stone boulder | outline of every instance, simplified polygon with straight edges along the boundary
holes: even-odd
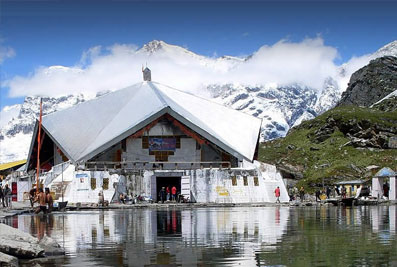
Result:
[[[9,267],[15,267],[19,266],[18,258],[17,258],[13,256],[8,255],[4,253],[0,252],[0,266]]]
[[[48,255],[63,255],[64,253],[63,249],[59,245],[56,241],[46,236],[39,240],[27,233],[4,224],[0,224],[0,252],[1,252],[20,258],[33,258],[42,257]]]
[[[61,246],[53,239],[49,237],[45,236],[39,241],[40,248],[44,249],[46,257],[47,256],[55,256],[64,255],[65,253],[65,252]]]
[[[38,243],[38,239],[32,236],[31,235],[20,230],[9,226],[5,224],[0,224],[0,238],[5,239],[19,241],[27,242],[32,243]]]
[[[1,252],[20,258],[28,259],[31,258],[35,258],[44,256],[44,251],[38,243],[30,243],[26,241],[19,241],[7,239],[0,237],[0,252]]]

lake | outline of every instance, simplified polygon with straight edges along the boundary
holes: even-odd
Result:
[[[46,235],[56,239],[66,251],[66,256],[51,259],[43,265],[84,266],[270,266],[397,266],[397,253],[396,230],[397,206],[376,206],[342,207],[324,206],[302,207],[273,206],[264,207],[169,208],[157,209],[146,208],[107,210],[73,211],[48,215],[21,215],[6,219],[6,223],[40,238]]]

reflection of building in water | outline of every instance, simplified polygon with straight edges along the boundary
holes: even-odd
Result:
[[[391,235],[395,235],[397,231],[397,227],[396,223],[397,219],[397,211],[396,213],[397,206],[393,205],[395,206],[389,206],[389,217],[390,233]]]
[[[171,209],[156,210],[143,209],[86,212],[54,214],[52,222],[44,216],[20,216],[11,218],[6,222],[36,236],[50,235],[66,248],[67,254],[72,255],[71,264],[82,266],[89,262],[92,266],[96,262],[100,265],[120,265],[139,266],[155,264],[165,264],[190,266],[210,262],[215,265],[256,265],[255,256],[259,253],[284,251],[282,247],[302,241],[300,239],[312,234],[313,223],[319,223],[313,228],[321,229],[313,240],[325,240],[330,235],[348,233],[355,240],[368,237],[384,244],[396,241],[396,206],[362,206],[350,208],[319,207],[306,209],[282,207],[249,208],[245,207],[193,209],[189,210]],[[355,239],[356,233],[361,237]],[[65,229],[61,229],[64,221]]]
[[[225,260],[233,258],[233,262],[239,264],[239,257],[246,259],[243,263],[250,261],[254,264],[255,251],[266,246],[275,245],[281,238],[286,229],[289,216],[289,207],[251,208],[235,208],[197,209],[187,210],[162,210],[140,209],[124,211],[118,210],[110,211],[67,213],[64,219],[65,228],[62,232],[62,215],[54,215],[55,222],[50,235],[63,245],[63,232],[67,254],[78,255],[81,261],[89,261],[91,257],[98,257],[110,264],[113,256],[124,258],[123,264],[132,265],[159,264],[180,264],[188,266],[201,262],[209,256]],[[28,233],[31,229],[30,224],[34,224],[33,229],[40,228],[43,222],[34,220],[34,216],[19,216],[19,225],[26,225]]]
[[[216,209],[172,210],[153,212],[151,218],[152,223],[157,223],[157,235],[155,235],[155,240],[150,239],[154,232],[144,232],[142,236],[146,245],[142,247],[142,250],[136,248],[136,242],[126,243],[132,247],[126,250],[128,254],[128,262],[129,264],[139,261],[143,264],[158,264],[158,253],[160,250],[162,260],[167,259],[174,260],[170,263],[192,264],[199,262],[205,257],[205,251],[210,248],[215,249],[229,250],[229,257],[251,256],[254,263],[255,250],[263,246],[274,245],[279,240],[286,229],[289,213],[289,208],[275,208],[252,208]],[[150,246],[154,243],[157,247],[155,251]],[[141,225],[133,225],[132,228],[139,228]],[[227,253],[225,251],[221,253],[223,258]],[[147,220],[140,223],[147,224]],[[235,257],[235,263],[239,262]],[[133,238],[132,240],[142,240]],[[141,261],[145,258],[145,262]]]
[[[397,206],[393,205],[395,206],[376,206],[370,207],[371,214],[371,218],[372,230],[375,232],[380,232],[386,230],[390,230],[391,234],[396,232],[396,212]]]

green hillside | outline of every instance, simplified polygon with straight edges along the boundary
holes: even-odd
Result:
[[[353,106],[342,106],[333,109],[309,121],[304,122],[290,131],[286,137],[260,144],[259,159],[264,162],[274,164],[282,171],[283,175],[299,179],[301,184],[314,184],[323,182],[330,183],[339,180],[344,180],[369,178],[372,174],[367,167],[373,165],[381,167],[385,166],[397,168],[397,149],[391,149],[389,139],[397,137],[397,111],[385,112],[380,110]]]

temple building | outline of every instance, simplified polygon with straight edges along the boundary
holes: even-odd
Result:
[[[280,174],[276,171],[274,166],[261,164],[257,160],[261,120],[257,118],[183,91],[178,90],[156,82],[151,81],[150,69],[146,68],[143,72],[145,81],[82,103],[67,109],[44,116],[41,125],[41,142],[36,142],[40,123],[36,123],[27,163],[27,170],[33,172],[37,164],[37,150],[40,145],[41,182],[55,190],[57,199],[61,191],[68,202],[98,202],[98,192],[102,190],[108,201],[116,199],[119,193],[150,196],[154,201],[158,200],[158,194],[161,187],[175,186],[179,194],[194,202],[238,203],[243,202],[274,202],[274,190],[278,185],[282,190],[281,201],[288,201],[288,196]]]

